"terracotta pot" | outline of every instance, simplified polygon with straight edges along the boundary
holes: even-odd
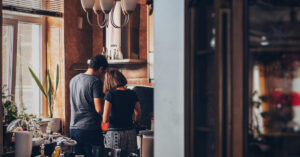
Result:
[[[53,132],[57,132],[55,133],[59,132],[61,125],[61,123],[60,118],[51,118],[50,124],[51,126],[51,131]]]
[[[58,133],[61,127],[61,123],[60,118],[48,118],[45,120],[50,122],[47,124],[51,127],[51,131],[54,132]]]
[[[49,121],[42,121],[38,124],[40,124],[40,128],[42,133],[46,133],[47,129],[47,128]]]

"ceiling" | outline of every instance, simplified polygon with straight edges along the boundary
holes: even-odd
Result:
[[[295,47],[299,47],[300,51],[300,0],[257,0],[255,1],[251,1],[249,8],[249,23],[250,47],[261,47],[265,48],[274,47],[286,48]]]

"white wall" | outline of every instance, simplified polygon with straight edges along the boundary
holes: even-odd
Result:
[[[155,103],[154,107],[155,113],[155,132],[154,145],[155,157],[184,157],[184,0],[161,0],[154,2],[154,43],[155,51],[154,53],[155,57],[154,61],[155,85],[155,97],[154,95]]]

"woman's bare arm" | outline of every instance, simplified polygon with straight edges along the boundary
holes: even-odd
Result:
[[[112,105],[109,101],[105,100],[104,107],[103,118],[103,122],[106,123],[108,122],[110,113],[111,111],[111,107]]]
[[[140,120],[141,116],[141,109],[140,102],[136,102],[134,111],[135,117],[135,121],[136,121]]]

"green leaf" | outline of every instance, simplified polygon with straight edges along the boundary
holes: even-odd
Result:
[[[52,105],[53,101],[52,103],[53,97],[53,86],[51,81],[51,77],[49,71],[47,70],[46,72],[47,84],[48,100],[48,105],[51,119],[52,117]]]
[[[56,86],[55,91],[57,91],[59,83],[59,65],[57,63],[56,76]]]
[[[30,67],[28,67],[31,74],[36,83],[43,94],[47,97],[47,95],[42,85],[42,84],[36,75]]]
[[[51,77],[49,71],[48,70],[46,71],[47,85],[48,99],[52,99],[53,95],[53,86],[51,81]]]

